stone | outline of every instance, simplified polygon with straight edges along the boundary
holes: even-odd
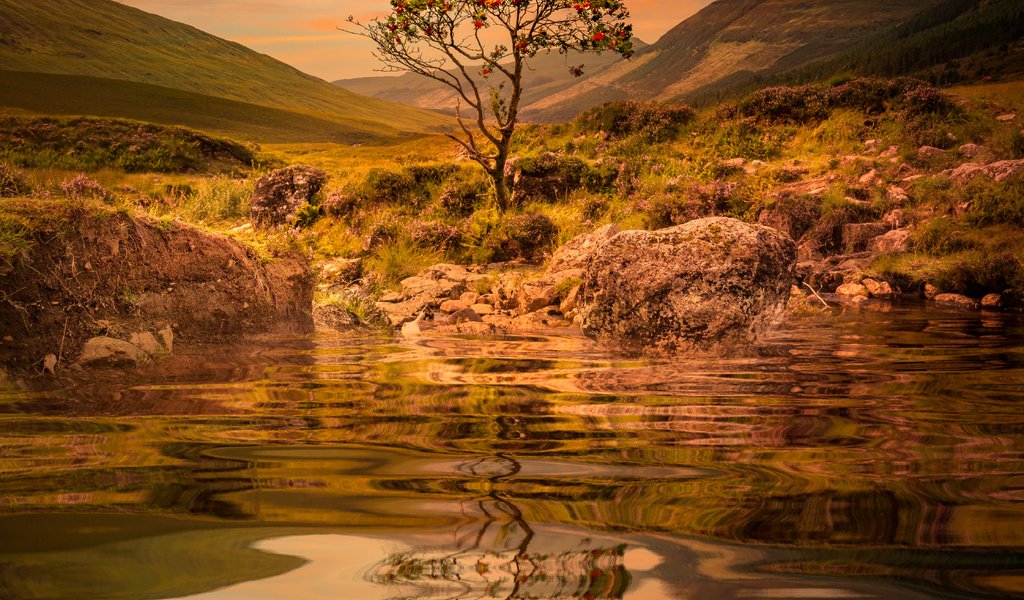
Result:
[[[859,183],[863,185],[869,185],[875,182],[878,178],[878,171],[875,169],[871,169],[871,170],[859,178]]]
[[[876,139],[865,140],[864,145],[867,150],[874,150],[878,148],[880,144],[880,140]]]
[[[482,322],[483,318],[471,308],[465,308],[450,315],[447,321],[451,324],[456,324],[464,322]]]
[[[910,251],[911,245],[911,233],[909,228],[890,230],[882,235],[876,237],[868,244],[868,251],[878,254],[889,254],[904,253]]]
[[[470,307],[469,303],[460,299],[458,300],[446,300],[440,304],[439,310],[444,313],[454,313]]]
[[[889,199],[895,203],[900,204],[904,204],[910,200],[909,196],[906,190],[897,186],[890,186],[887,191]]]
[[[343,332],[348,332],[359,328],[362,324],[361,320],[354,314],[346,308],[333,304],[328,305],[315,305],[313,308],[313,319],[317,330],[325,330]]]
[[[102,368],[115,367],[133,367],[146,362],[149,358],[145,351],[128,342],[113,338],[100,336],[92,338],[86,342],[78,363],[86,367],[98,367]]]
[[[733,169],[735,170],[742,169],[747,162],[745,158],[732,158],[720,162],[721,166],[727,169]]]
[[[489,315],[494,313],[495,311],[494,307],[490,304],[478,303],[479,304],[474,304],[469,308],[475,313],[481,316]]]
[[[773,229],[722,217],[710,217],[657,231],[622,231],[595,251],[584,273],[580,301],[579,318],[584,334],[629,351],[655,355],[692,351],[726,351],[751,344],[783,314],[795,276],[796,248],[794,241]]]
[[[907,223],[907,213],[902,209],[895,209],[883,215],[881,222],[894,229],[900,228]]]
[[[869,294],[866,286],[859,283],[849,282],[851,283],[845,283],[836,289],[836,294],[848,298],[854,298],[862,296],[866,298]]]
[[[56,373],[56,368],[58,364],[58,358],[53,354],[47,354],[43,360],[43,372],[51,375]]]
[[[994,293],[986,295],[982,299],[981,304],[983,308],[992,309],[1003,308],[1003,299],[1001,294]]]
[[[967,158],[975,158],[980,154],[982,149],[980,145],[970,143],[960,146],[958,150],[959,154]]]
[[[944,155],[945,151],[939,148],[931,146],[923,146],[918,149],[917,154],[918,159],[923,160],[930,160]]]
[[[477,303],[481,298],[481,296],[478,292],[464,292],[460,297],[459,300],[466,303],[470,306]]]
[[[130,335],[129,342],[150,355],[155,355],[164,352],[164,348],[153,334],[149,332],[140,332]]]
[[[894,145],[889,147],[880,154],[880,158],[884,159],[895,158],[899,156],[900,151],[899,147]]]
[[[309,204],[321,189],[327,178],[326,174],[321,170],[307,165],[293,165],[272,172],[260,178],[256,182],[251,202],[250,221],[255,226],[271,226],[287,224],[293,222],[302,208]]]
[[[996,121],[1001,122],[1010,122],[1014,121],[1018,116],[1014,113],[1006,113],[1008,114],[1003,114],[996,117]]]
[[[932,300],[938,305],[954,308],[965,309],[978,309],[978,301],[960,294],[947,293],[936,295]]]
[[[935,286],[931,284],[925,284],[923,292],[926,299],[933,299],[941,293],[939,289]]]
[[[382,298],[377,303],[377,307],[383,311],[393,326],[398,326],[412,319],[423,311],[440,310],[441,304],[448,300],[454,300],[461,297],[466,292],[469,285],[473,284],[481,278],[478,272],[459,265],[447,264],[437,264],[423,270],[415,276],[406,279],[401,282],[401,291],[396,300],[391,296]]]
[[[866,289],[870,298],[879,298],[883,299],[892,298],[895,294],[894,290],[888,282],[875,280],[870,278],[865,278],[861,283]]]
[[[979,176],[986,176],[992,178],[998,183],[1024,172],[1024,159],[1020,160],[1009,160],[999,161],[984,165],[977,163],[966,163],[954,169],[950,175],[951,180],[955,183],[963,185]]]
[[[602,245],[621,231],[615,224],[608,224],[588,234],[581,235],[574,238],[554,251],[548,265],[548,273],[577,269],[583,269],[592,254]]]
[[[392,291],[384,294],[380,297],[379,302],[386,303],[394,303],[401,302],[405,297],[399,292]]]

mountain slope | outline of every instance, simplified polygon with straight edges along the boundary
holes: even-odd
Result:
[[[781,72],[849,49],[867,36],[892,28],[937,4],[939,0],[832,0],[825,2],[810,0],[718,0],[671,30],[657,42],[626,63],[589,78],[566,90],[530,104],[524,112],[526,116],[541,120],[565,119],[602,101],[638,98],[669,100],[687,99],[694,92],[735,85],[758,74]]]
[[[457,104],[457,95],[451,88],[428,78],[412,73],[407,73],[399,76],[385,76],[367,77],[335,81],[335,85],[355,93],[380,99],[403,103],[421,108],[454,112]],[[577,81],[569,72],[570,66],[583,65],[588,76],[594,76],[624,61],[621,57],[613,53],[564,55],[556,53],[540,54],[528,62],[528,69],[524,74],[524,89],[523,104],[527,105],[572,87]],[[635,48],[639,51],[647,47],[641,40],[634,40]],[[501,82],[497,76],[494,81]]]
[[[83,76],[137,82],[280,109],[311,113],[323,118],[366,122],[368,129],[378,126],[388,130],[423,131],[446,125],[445,119],[437,114],[357,96],[267,56],[185,25],[107,0],[0,0],[0,64],[4,70]]]

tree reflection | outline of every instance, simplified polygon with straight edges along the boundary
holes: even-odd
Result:
[[[459,600],[482,598],[503,598],[510,600],[523,598],[568,599],[621,599],[631,583],[631,577],[623,562],[626,545],[593,548],[589,540],[583,540],[576,548],[557,551],[542,551],[532,548],[537,536],[519,507],[498,492],[498,483],[520,473],[521,463],[506,455],[499,454],[464,462],[458,468],[459,473],[485,482],[486,493],[462,502],[469,523],[455,529],[453,545],[445,547],[423,547],[390,555],[370,569],[367,576],[370,581],[384,585],[417,588],[416,598]]]

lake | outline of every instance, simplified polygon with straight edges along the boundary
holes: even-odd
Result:
[[[489,339],[430,338],[262,337],[235,345],[193,346],[156,365],[125,375],[99,374],[0,385],[0,599],[483,599],[982,598],[1024,597],[1024,316],[929,311],[918,305],[890,309],[796,318],[748,357],[653,360],[617,356],[577,334]]]

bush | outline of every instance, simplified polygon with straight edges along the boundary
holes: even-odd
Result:
[[[409,227],[409,237],[416,244],[421,247],[445,252],[454,250],[460,247],[463,241],[462,233],[457,227],[436,221],[428,221],[414,220]]]
[[[457,170],[453,165],[418,165],[405,168],[397,172],[380,169],[372,169],[356,193],[364,201],[371,204],[402,205],[419,208],[433,197],[433,188],[439,185]]]
[[[963,294],[973,297],[980,297],[989,293],[1000,293],[1009,289],[1024,289],[1024,266],[1018,258],[1010,253],[994,255],[980,252],[971,252],[959,257],[947,267],[941,270],[936,278],[935,285],[944,291]]]
[[[565,199],[571,192],[582,188],[591,170],[585,161],[575,156],[565,156],[548,152],[537,157],[520,159],[512,166],[516,174],[514,192],[516,201],[520,203],[529,201],[548,202]]]
[[[96,181],[83,174],[79,174],[72,178],[66,179],[61,183],[61,187],[68,199],[73,200],[98,199],[105,200],[110,197],[110,192]]]
[[[948,101],[924,82],[910,78],[883,79],[877,78],[860,78],[831,87],[814,84],[799,86],[781,86],[762,89],[748,96],[726,113],[777,123],[783,122],[804,123],[825,119],[836,109],[851,109],[873,114],[883,113],[890,104],[925,103],[926,107],[937,106]],[[922,92],[925,87],[932,92]]]
[[[478,262],[496,262],[520,259],[533,260],[539,257],[541,253],[551,247],[558,235],[558,229],[550,218],[542,214],[533,213],[500,217],[495,221],[477,224],[477,250],[475,258]]]
[[[441,194],[438,200],[438,204],[443,214],[455,217],[464,217],[473,213],[483,202],[487,195],[487,186],[479,182],[460,182],[446,188]]]
[[[914,249],[932,255],[945,255],[963,251],[975,247],[966,237],[963,230],[959,227],[948,217],[939,217],[929,221],[917,230],[913,239]]]
[[[0,197],[14,197],[27,195],[31,193],[31,187],[23,175],[5,162],[0,162]]]
[[[693,120],[695,113],[689,106],[654,102],[625,101],[607,103],[592,109],[578,116],[574,124],[581,130],[607,133],[611,139],[619,139],[634,135],[639,136],[650,142],[662,142],[676,137],[682,127]]]

